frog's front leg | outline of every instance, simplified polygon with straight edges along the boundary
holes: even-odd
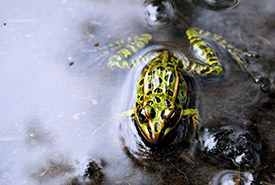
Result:
[[[192,119],[194,128],[196,131],[200,123],[201,119],[199,113],[200,112],[196,109],[188,108],[190,109],[187,109],[183,110],[183,116],[190,116]]]

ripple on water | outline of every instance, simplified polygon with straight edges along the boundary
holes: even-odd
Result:
[[[232,170],[226,170],[219,173],[214,177],[214,182],[213,180],[212,185],[233,185],[237,184],[250,185],[252,184],[254,180],[253,175],[249,172],[240,172]]]
[[[237,6],[238,4],[238,0],[194,0],[197,4],[205,8],[215,10],[221,10],[233,8]]]
[[[168,25],[171,21],[173,17],[174,13],[174,8],[173,4],[169,1],[161,0],[162,1],[152,0],[148,0],[144,2],[144,9],[146,13],[146,20],[148,25],[154,27],[164,27]]]

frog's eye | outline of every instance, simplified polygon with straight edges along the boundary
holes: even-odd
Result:
[[[145,110],[144,109],[140,109],[138,113],[138,118],[139,116],[140,123],[144,123],[146,119],[145,112]]]
[[[170,117],[169,122],[169,126],[172,127],[176,124],[178,120],[178,116],[176,112],[174,110]]]

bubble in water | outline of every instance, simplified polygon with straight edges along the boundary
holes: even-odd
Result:
[[[250,185],[252,184],[254,180],[253,175],[249,172],[241,172],[230,170],[226,170],[219,173],[214,177],[214,182],[213,180],[212,185],[233,185],[237,184]]]
[[[174,13],[174,9],[172,4],[170,1],[160,0],[162,1],[152,0],[148,0],[150,1],[145,1],[144,6],[144,7],[146,14],[146,20],[149,25],[155,27],[155,26],[160,27],[162,27],[168,25],[171,21]]]
[[[214,10],[220,10],[232,8],[236,7],[238,4],[238,0],[195,0],[196,3],[205,8],[211,9]]]

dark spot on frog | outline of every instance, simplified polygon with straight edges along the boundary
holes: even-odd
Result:
[[[150,105],[151,105],[155,102],[152,101],[149,101],[145,104]]]
[[[150,114],[150,116],[152,119],[155,118],[155,114],[156,114],[154,109],[152,107]]]
[[[148,89],[152,89],[153,88],[153,84],[151,83],[149,84],[148,85]]]
[[[169,100],[165,99],[164,102],[164,104],[168,107],[172,106],[171,105],[171,102],[170,104]]]
[[[147,91],[147,95],[150,96],[152,93],[151,89],[148,93]]]
[[[174,65],[168,64],[167,67],[175,68],[174,67]]]
[[[167,89],[165,93],[169,95],[169,96],[173,96],[173,92],[169,89],[168,90]]]
[[[150,71],[148,74],[150,76],[154,74],[155,74],[155,70]]]
[[[171,73],[170,75],[166,75],[165,78],[166,81],[172,83],[173,81],[173,75]]]
[[[165,71],[166,69],[164,67],[160,66],[161,67],[156,68],[161,71]]]
[[[142,86],[144,82],[144,79],[142,79],[141,81],[140,79],[139,85]]]
[[[157,84],[161,84],[163,80],[159,77],[160,78],[155,78],[154,82]]]
[[[153,91],[156,93],[161,93],[163,90],[159,88],[157,88]]]
[[[158,103],[161,101],[158,97],[155,97],[154,100],[157,104]]]
[[[6,24],[8,23],[3,23],[4,26],[8,25]]]
[[[209,71],[211,69],[207,67],[206,69],[201,70],[202,75],[203,74]]]

